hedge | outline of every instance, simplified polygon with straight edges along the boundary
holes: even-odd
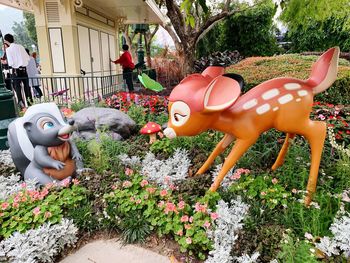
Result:
[[[251,57],[243,60],[239,63],[232,66],[227,69],[227,72],[240,74],[244,77],[246,84],[244,91],[246,91],[259,84],[267,80],[278,77],[293,77],[301,79],[307,79],[311,71],[311,64],[316,61],[318,57],[316,56],[304,56],[293,54],[286,54],[288,55],[283,55],[271,57]],[[319,94],[315,98],[315,100],[334,104],[350,104],[350,62],[340,58],[338,77],[334,84],[324,92]]]

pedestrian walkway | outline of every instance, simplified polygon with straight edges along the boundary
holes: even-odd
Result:
[[[170,261],[168,257],[160,255],[152,251],[136,246],[132,245],[122,246],[122,244],[113,238],[112,240],[99,240],[91,242],[82,247],[74,253],[70,255],[63,259],[60,263],[169,263]]]

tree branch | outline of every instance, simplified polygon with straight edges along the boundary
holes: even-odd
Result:
[[[228,11],[231,1],[227,0],[225,4],[225,6],[224,10],[220,13],[216,15],[209,18],[199,29],[196,33],[195,40],[195,44],[197,44],[199,40],[203,38],[205,34],[209,31],[219,22],[223,19],[237,13],[243,12],[256,6],[260,4],[261,3],[257,3],[246,8],[239,10],[234,10]]]

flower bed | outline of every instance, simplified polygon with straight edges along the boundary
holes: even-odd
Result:
[[[282,167],[274,171],[270,169],[284,141],[284,135],[276,131],[267,131],[239,161],[234,169],[229,172],[217,194],[207,191],[218,173],[229,150],[216,159],[211,169],[201,176],[193,177],[222,137],[221,133],[209,131],[194,137],[182,137],[171,140],[163,137],[150,146],[143,135],[135,134],[126,141],[115,141],[101,132],[99,137],[90,141],[76,141],[86,165],[96,171],[82,173],[70,184],[36,189],[33,182],[23,183],[17,175],[13,175],[13,165],[10,160],[8,151],[0,152],[0,216],[0,260],[24,262],[26,258],[36,262],[53,262],[56,254],[68,245],[72,245],[83,235],[103,232],[118,232],[124,242],[151,242],[155,236],[179,244],[171,253],[183,262],[227,263],[232,262],[345,262],[349,260],[350,246],[349,240],[350,200],[350,137],[349,133],[350,109],[348,105],[337,105],[315,101],[312,114],[312,119],[326,121],[329,129],[320,166],[317,192],[310,207],[306,208],[303,202],[310,166],[309,144],[300,135],[294,139]],[[134,119],[141,128],[147,121],[155,121],[161,124],[167,121],[167,99],[159,96],[148,96],[122,92],[106,100],[107,106],[121,109]],[[254,63],[273,64],[273,59],[256,59]],[[293,56],[287,56],[286,65],[297,66]]]

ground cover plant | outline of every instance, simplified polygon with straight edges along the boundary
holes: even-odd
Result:
[[[305,207],[303,202],[310,165],[310,153],[308,144],[302,136],[294,139],[282,167],[272,173],[271,168],[286,136],[275,130],[262,134],[258,141],[239,161],[235,168],[228,175],[217,193],[207,192],[229,150],[216,159],[211,169],[204,175],[193,177],[223,135],[217,132],[208,131],[195,137],[186,137],[170,140],[161,136],[150,146],[146,137],[138,133],[123,141],[114,141],[101,130],[95,139],[88,141],[78,140],[77,145],[84,158],[86,167],[94,169],[80,172],[72,183],[57,187],[50,186],[36,189],[32,183],[23,184],[19,176],[15,174],[8,152],[0,152],[0,261],[13,259],[14,254],[20,254],[14,244],[31,242],[35,247],[25,247],[25,251],[40,251],[40,240],[47,240],[51,234],[55,240],[48,250],[41,249],[46,254],[32,260],[48,262],[55,260],[55,255],[67,245],[71,245],[84,236],[93,235],[102,231],[116,232],[125,243],[150,243],[154,236],[177,243],[177,250],[173,252],[178,260],[184,262],[311,262],[345,262],[349,260],[350,246],[350,179],[350,136],[349,131],[350,111],[345,84],[341,82],[339,97],[335,85],[327,96],[320,96],[314,104],[312,119],[327,121],[328,135],[323,152],[316,194],[310,208]],[[274,75],[308,74],[302,70],[309,67],[312,59],[293,55],[270,58],[250,58],[229,69],[245,76],[248,88]],[[166,98],[129,93],[118,93],[106,100],[105,106],[121,109],[134,119],[140,128],[150,120],[163,125],[167,120]],[[340,69],[340,80],[347,78],[348,63],[342,62]],[[70,234],[64,237],[63,230]],[[337,102],[337,96],[343,100]]]

